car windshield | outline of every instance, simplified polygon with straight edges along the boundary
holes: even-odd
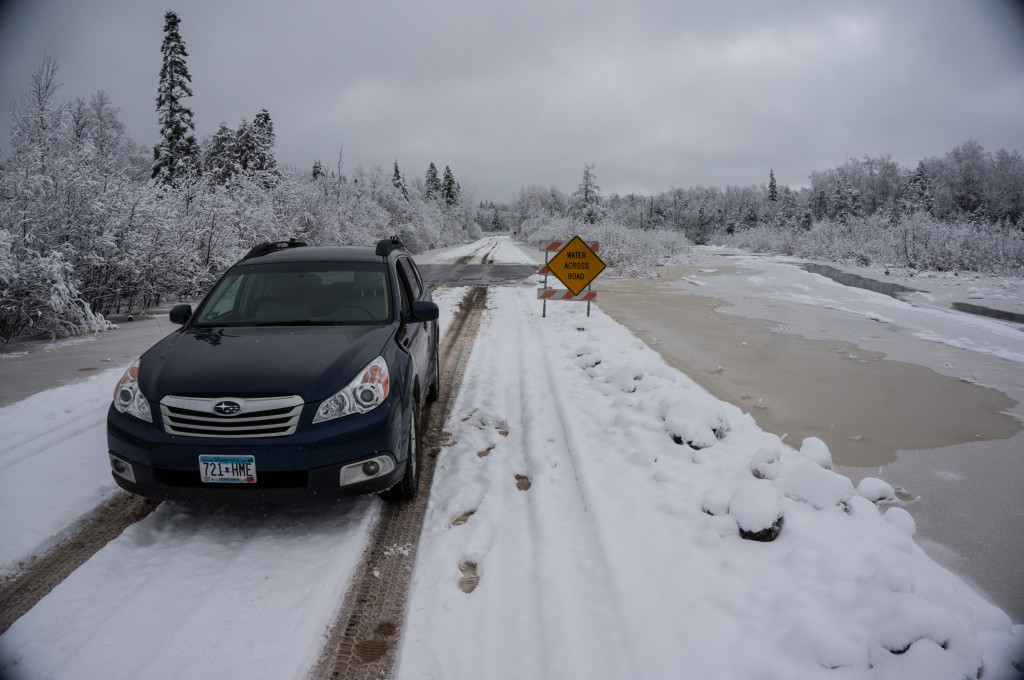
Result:
[[[386,323],[391,319],[391,308],[386,267],[380,263],[329,262],[304,262],[239,266],[225,275],[196,312],[195,325],[215,326],[373,324]]]

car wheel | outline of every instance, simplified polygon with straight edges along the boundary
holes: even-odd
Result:
[[[437,400],[439,396],[439,350],[435,341],[434,365],[433,376],[426,397],[428,401],[433,402]]]
[[[420,467],[418,419],[414,409],[410,409],[410,430],[405,473],[399,482],[381,494],[387,501],[410,501],[414,499],[418,490]]]

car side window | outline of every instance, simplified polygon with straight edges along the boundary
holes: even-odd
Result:
[[[399,260],[396,270],[397,276],[399,283],[399,289],[401,301],[401,307],[403,314],[411,314],[411,302],[413,298],[411,290],[404,267],[401,266],[403,260]]]
[[[410,257],[408,260],[409,266],[413,274],[415,279],[419,286],[421,297],[425,287],[422,278],[414,261]]]
[[[401,271],[408,286],[409,293],[414,300],[419,299],[422,295],[422,284],[414,265],[409,258],[399,258],[399,266]]]

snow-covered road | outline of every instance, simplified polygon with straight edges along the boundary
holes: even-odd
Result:
[[[1024,628],[975,593],[962,580],[934,562],[914,542],[915,523],[883,481],[867,478],[856,487],[830,468],[829,449],[816,439],[786,444],[737,407],[714,398],[602,311],[571,304],[552,305],[543,319],[532,287],[495,288],[447,429],[452,438],[439,455],[412,582],[396,673],[399,678],[628,678],[632,677],[903,678],[1017,678],[1024,666]],[[379,499],[366,498],[324,508],[206,512],[167,502],[98,552],[0,637],[0,676],[7,678],[305,678],[314,665],[380,509]],[[13,454],[0,457],[1,564],[8,570],[45,547],[112,490],[103,453],[102,422],[116,375],[97,377],[0,409],[0,432]],[[782,514],[781,532],[773,543],[744,540],[738,531],[768,529]],[[493,250],[497,261],[522,261],[513,244],[501,238]],[[443,322],[451,317],[458,293],[439,294]]]
[[[532,290],[502,289],[492,293],[492,320],[478,339],[465,384],[449,425],[454,441],[441,454],[421,542],[399,668],[399,678],[469,678],[833,677],[840,668],[846,677],[959,678],[985,666],[986,672],[1012,678],[1017,671],[999,657],[1021,652],[1023,628],[1011,633],[1009,618],[929,558],[913,543],[914,519],[892,502],[892,488],[870,477],[855,489],[848,479],[827,469],[827,447],[811,439],[798,452],[758,428],[750,416],[713,398],[601,311],[587,318],[581,305],[558,308],[543,320]],[[776,501],[786,517],[779,538],[768,544],[741,539],[736,521],[772,523]]]

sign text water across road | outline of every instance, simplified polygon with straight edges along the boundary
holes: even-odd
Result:
[[[606,267],[604,263],[579,236],[575,236],[547,263],[547,267],[553,275],[575,295],[579,295]]]

